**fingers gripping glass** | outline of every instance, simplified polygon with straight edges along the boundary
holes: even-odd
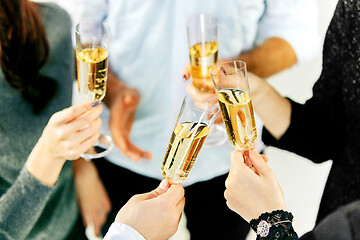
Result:
[[[212,78],[220,108],[228,136],[228,138],[233,147],[238,150],[250,150],[255,144],[257,137],[257,133],[252,103],[250,95],[249,83],[248,82],[246,64],[242,61],[229,61],[217,65],[210,69],[210,73]]]
[[[100,101],[105,97],[108,68],[108,52],[109,28],[106,23],[93,21],[84,21],[77,24],[75,29],[76,45],[76,56],[77,72],[78,88],[80,96],[83,100],[90,101]],[[109,153],[113,146],[112,137],[101,134],[96,144],[85,153],[81,155],[85,160],[103,157]]]
[[[161,169],[163,177],[170,183],[179,183],[185,180],[194,164],[198,154],[202,147],[212,125],[220,109],[216,106],[210,109],[202,109],[194,105],[190,97],[185,97],[182,104],[168,147],[165,154]]]

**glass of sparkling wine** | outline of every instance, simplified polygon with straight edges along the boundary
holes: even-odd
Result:
[[[84,100],[89,101],[100,101],[105,97],[106,89],[108,66],[108,52],[109,32],[109,28],[107,24],[103,22],[91,21],[82,21],[76,25],[75,31],[76,43],[76,59],[77,71],[78,89],[80,97]],[[101,134],[96,144],[81,156],[86,160],[103,157],[108,154],[113,146],[112,137]]]
[[[212,125],[219,111],[218,105],[208,109],[202,109],[194,105],[194,104],[190,97],[185,97],[182,104],[168,147],[165,154],[161,169],[163,177],[170,183],[173,184],[180,183],[185,180],[194,164],[199,152],[202,147]]]
[[[187,19],[187,30],[189,49],[192,83],[191,83],[199,94],[212,94],[215,92],[209,70],[218,63],[218,19],[211,15],[200,14],[192,16]],[[208,136],[205,146],[217,146],[223,144],[226,140],[226,133],[223,125],[215,124]],[[209,107],[215,105],[210,103]]]
[[[235,149],[244,151],[249,150],[256,144],[257,134],[254,115],[249,86],[247,75],[246,63],[242,61],[229,61],[217,65],[210,69],[210,72],[216,92],[220,108],[230,143]]]

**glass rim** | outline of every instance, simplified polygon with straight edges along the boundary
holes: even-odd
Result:
[[[76,23],[75,28],[75,33],[80,36],[80,35],[84,36],[88,35],[92,35],[94,37],[105,37],[109,35],[110,33],[110,28],[108,23],[104,21],[98,20],[92,20],[86,19],[88,20],[82,20]],[[80,33],[78,28],[80,24],[86,24],[84,23],[98,24],[104,26],[104,30],[105,29],[104,33],[100,34],[84,33]]]
[[[235,63],[240,63],[242,64],[241,67],[237,68],[235,68],[234,72],[228,73],[230,74],[237,73],[235,72],[241,71],[245,69],[246,69],[246,62],[244,61],[238,60],[234,60],[236,61],[229,61],[223,62],[212,67],[209,71],[211,75],[216,75],[220,74],[218,73],[220,69],[221,66],[224,65],[228,65],[233,62],[236,67],[236,64]],[[218,70],[216,74],[214,71],[214,69],[217,69]]]
[[[195,14],[189,15],[186,19],[186,24],[187,28],[195,28],[195,22],[190,20],[192,20],[199,19],[201,15],[202,15],[207,18],[211,18],[210,19],[215,21],[215,22],[211,24],[206,26],[205,28],[209,28],[218,27],[219,23],[219,21],[218,17],[217,17],[212,14],[209,14],[201,13],[199,14]]]

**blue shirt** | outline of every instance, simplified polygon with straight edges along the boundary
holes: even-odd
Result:
[[[111,69],[127,86],[137,88],[141,94],[141,101],[138,107],[135,121],[131,131],[131,138],[135,145],[152,153],[155,159],[136,162],[129,159],[116,148],[107,156],[108,161],[143,175],[154,178],[162,179],[160,169],[165,153],[185,91],[185,84],[182,80],[182,70],[189,62],[189,52],[186,31],[186,18],[191,15],[201,13],[210,13],[219,18],[219,58],[233,58],[259,44],[269,37],[280,37],[289,42],[296,52],[299,63],[306,61],[316,55],[320,45],[319,42],[316,1],[310,0],[274,0],[268,1],[258,0],[146,0],[63,0],[59,2],[72,11],[74,22],[80,19],[89,18],[107,21],[110,27],[109,62]],[[184,185],[206,180],[227,173],[230,168],[230,153],[233,149],[227,141],[223,146],[202,149],[190,174]],[[109,134],[108,123],[109,112],[106,108],[102,116],[103,120],[102,131]]]

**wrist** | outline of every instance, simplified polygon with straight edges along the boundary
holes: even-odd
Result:
[[[282,210],[276,210],[269,213],[267,212],[260,215],[259,218],[251,220],[250,223],[251,228],[255,231],[257,235],[257,239],[297,239],[297,235],[292,226],[293,215],[289,212]]]
[[[37,144],[34,148],[27,160],[25,166],[29,173],[37,179],[44,184],[48,186],[54,186],[57,180],[66,161],[65,159],[57,157],[52,157],[46,150],[47,148],[41,147]]]
[[[72,168],[75,181],[78,179],[83,179],[85,175],[86,176],[92,176],[99,177],[98,174],[97,170],[93,162],[84,160],[85,159],[81,158],[72,162]]]

